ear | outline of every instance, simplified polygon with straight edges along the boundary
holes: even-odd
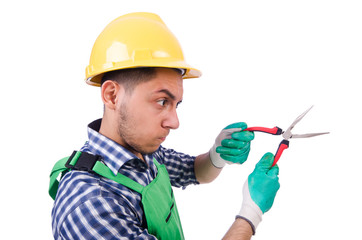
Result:
[[[115,111],[118,100],[120,92],[120,90],[122,87],[117,83],[113,81],[109,80],[103,83],[101,89],[101,94],[102,100],[106,108],[113,110]]]

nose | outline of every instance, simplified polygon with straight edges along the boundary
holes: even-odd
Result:
[[[176,109],[171,110],[173,111],[168,112],[168,113],[162,124],[163,127],[166,128],[173,129],[177,129],[179,126],[179,121],[178,116],[176,110]]]

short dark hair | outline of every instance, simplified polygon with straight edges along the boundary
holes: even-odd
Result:
[[[157,73],[156,69],[158,69],[155,67],[141,67],[137,68],[133,68],[117,70],[109,72],[106,72],[103,76],[101,82],[102,86],[105,81],[110,80],[114,81],[124,86],[126,91],[128,91],[128,93],[131,93],[136,86],[141,83],[146,82],[150,80],[155,77]],[[183,76],[184,70],[182,69],[170,68],[174,70]]]
[[[103,77],[102,76],[101,84],[102,86],[105,81],[110,80],[114,81],[124,86],[126,90],[127,91],[132,92],[133,89],[139,84],[143,82],[146,82],[150,80],[156,76],[156,68],[152,68],[148,67],[146,68],[133,68],[117,70],[105,73]]]

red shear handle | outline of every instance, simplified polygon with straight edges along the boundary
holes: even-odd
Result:
[[[256,131],[263,132],[275,135],[281,135],[283,130],[278,127],[271,128],[259,127],[250,127],[248,128],[247,128],[243,131]]]
[[[275,155],[274,161],[272,167],[277,163],[283,152],[283,151],[289,147],[289,141],[287,140],[282,140]]]

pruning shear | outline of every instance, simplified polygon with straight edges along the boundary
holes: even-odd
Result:
[[[279,146],[275,155],[274,161],[272,166],[273,166],[277,163],[281,156],[284,150],[288,148],[289,146],[289,140],[287,139],[296,138],[306,138],[327,134],[329,134],[329,132],[314,133],[302,134],[292,134],[291,130],[292,130],[299,121],[310,111],[313,106],[311,106],[311,107],[295,119],[295,120],[289,127],[286,131],[284,131],[280,128],[276,126],[276,127],[272,128],[258,127],[250,127],[245,129],[244,131],[255,131],[262,132],[274,135],[282,135],[284,139],[281,142]]]

